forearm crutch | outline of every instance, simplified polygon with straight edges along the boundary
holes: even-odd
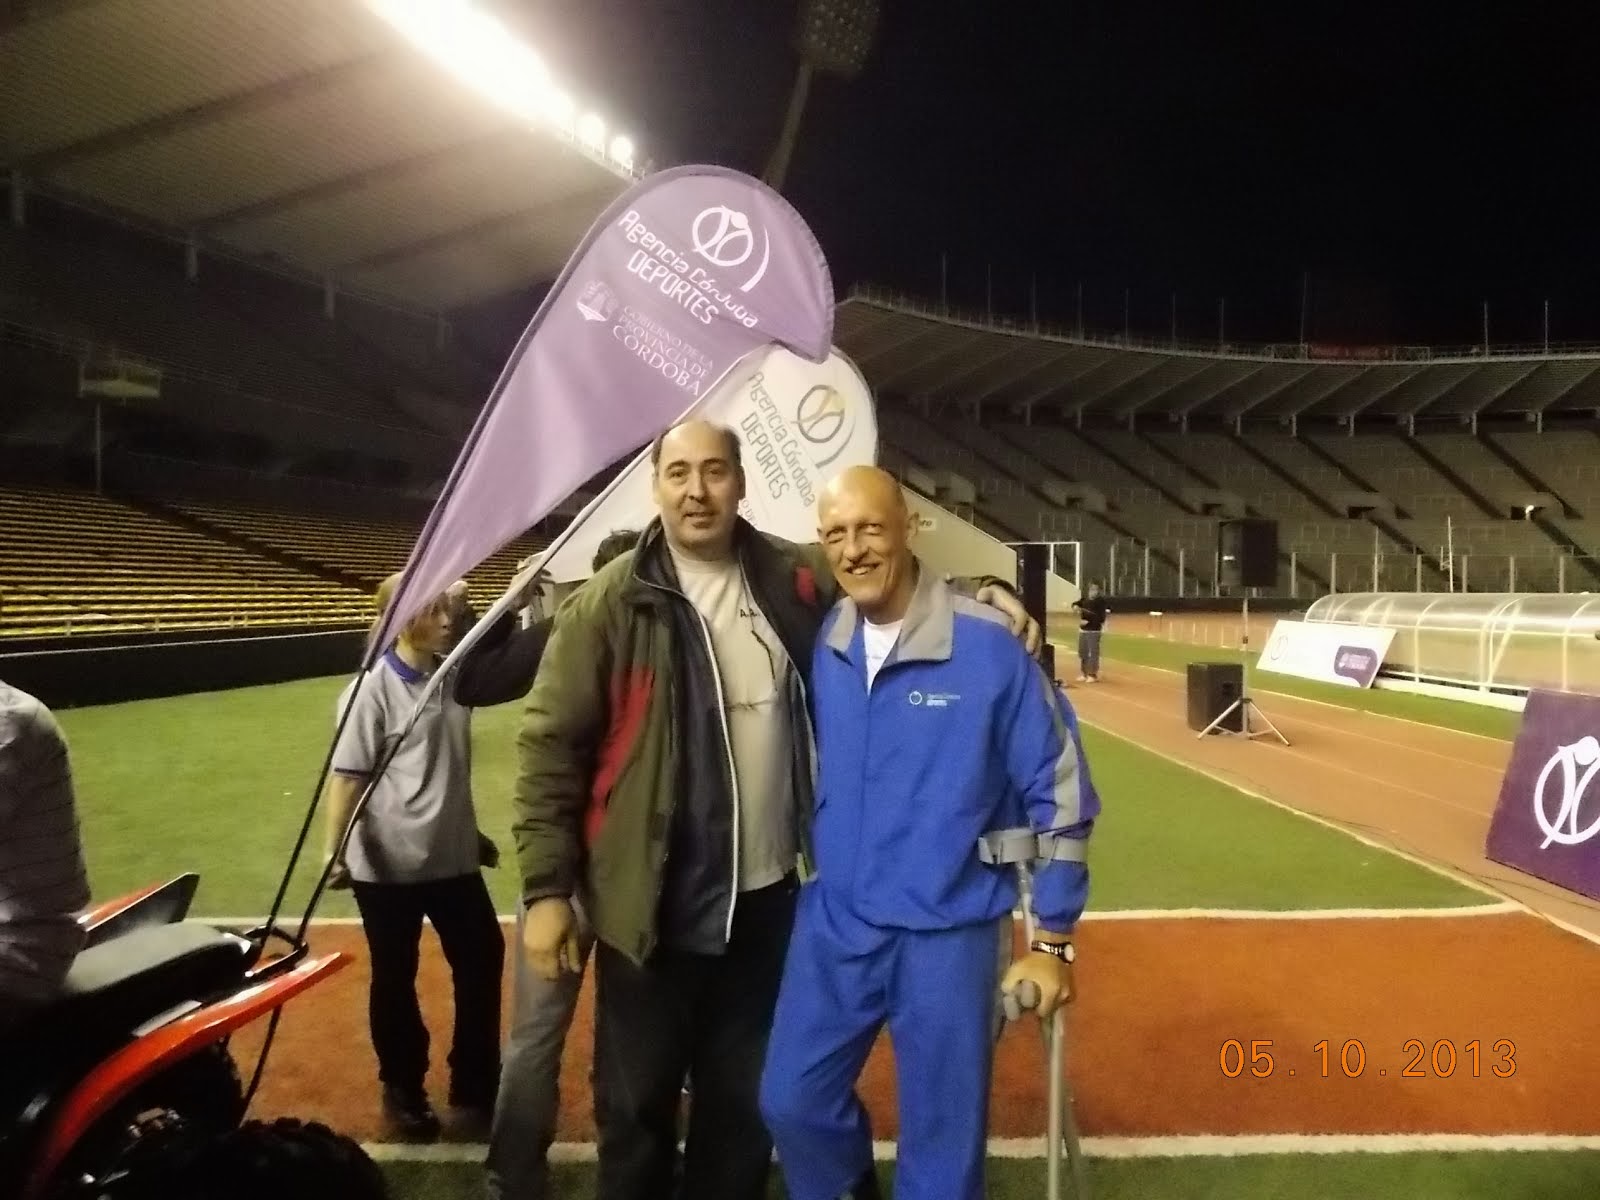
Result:
[[[1088,1184],[1073,1111],[1073,1102],[1064,1062],[1066,1005],[1059,1005],[1048,1023],[1039,1023],[1048,1061],[1047,1200],[1061,1200],[1061,1160],[1064,1151],[1072,1174],[1072,1191],[1077,1200],[1089,1200]],[[1027,944],[1032,944],[1036,929],[1032,898],[1032,866],[1039,856],[1039,838],[1031,829],[1018,829],[987,835],[979,841],[979,857],[987,863],[1012,865],[1018,874],[1020,904]],[[1005,1020],[1011,1023],[1038,1006],[1041,998],[1036,986],[1027,980],[1014,991],[1000,993]]]

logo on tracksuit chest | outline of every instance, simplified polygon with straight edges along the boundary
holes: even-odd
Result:
[[[907,695],[907,701],[910,706],[922,708],[943,708],[952,706],[961,699],[959,694],[951,692],[924,692],[913,688]]]

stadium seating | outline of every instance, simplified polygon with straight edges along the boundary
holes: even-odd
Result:
[[[171,503],[175,510],[265,550],[297,561],[310,569],[346,575],[370,591],[389,573],[403,568],[420,531],[421,523],[372,521],[274,509],[182,501]],[[475,602],[485,606],[499,596],[514,576],[517,561],[546,545],[545,538],[522,538],[491,557],[466,577]]]
[[[1284,557],[1279,592],[1306,596],[1341,590],[1474,590],[1580,590],[1600,582],[1600,566],[1590,549],[1600,545],[1600,523],[1581,514],[1600,511],[1600,473],[1590,432],[1426,434],[1305,432],[1138,431],[1020,423],[1006,416],[927,416],[893,404],[879,412],[885,464],[899,473],[918,468],[950,496],[971,487],[973,520],[1002,540],[1078,541],[1086,573],[1121,594],[1175,595],[1182,565],[1182,595],[1217,591],[1217,519],[1228,515],[1276,518]],[[1536,493],[1554,497],[1535,521],[1514,519]],[[1380,498],[1374,511],[1357,502],[1373,492]],[[1059,502],[1063,487],[1076,493],[1070,507]]]
[[[371,598],[358,588],[324,579],[188,528],[133,505],[82,492],[4,487],[0,493],[0,637],[30,637],[296,625],[359,626],[371,620]]]
[[[420,527],[413,523],[388,523],[274,510],[199,503],[162,504],[110,499],[87,492],[0,487],[0,638],[282,626],[361,627],[372,620],[371,594],[380,579],[405,564]],[[473,599],[482,609],[500,595],[513,577],[517,560],[544,545],[540,539],[522,539],[496,554],[468,576]]]

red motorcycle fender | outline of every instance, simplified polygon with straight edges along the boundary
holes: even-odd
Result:
[[[120,912],[125,910],[154,894],[168,884],[164,882],[155,884],[118,898],[106,901],[80,914],[78,918],[78,924],[85,929],[90,929]]]
[[[350,964],[350,956],[338,952],[304,961],[285,974],[257,984],[159,1028],[120,1049],[90,1072],[70,1093],[53,1120],[20,1200],[37,1200],[73,1148],[89,1129],[137,1086],[185,1058],[259,1018]]]

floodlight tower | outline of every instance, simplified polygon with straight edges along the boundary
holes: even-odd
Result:
[[[812,74],[818,70],[848,79],[856,77],[863,68],[875,35],[880,11],[879,0],[803,0],[796,40],[801,59],[781,134],[765,173],[764,181],[775,190],[782,190],[809,90]]]

